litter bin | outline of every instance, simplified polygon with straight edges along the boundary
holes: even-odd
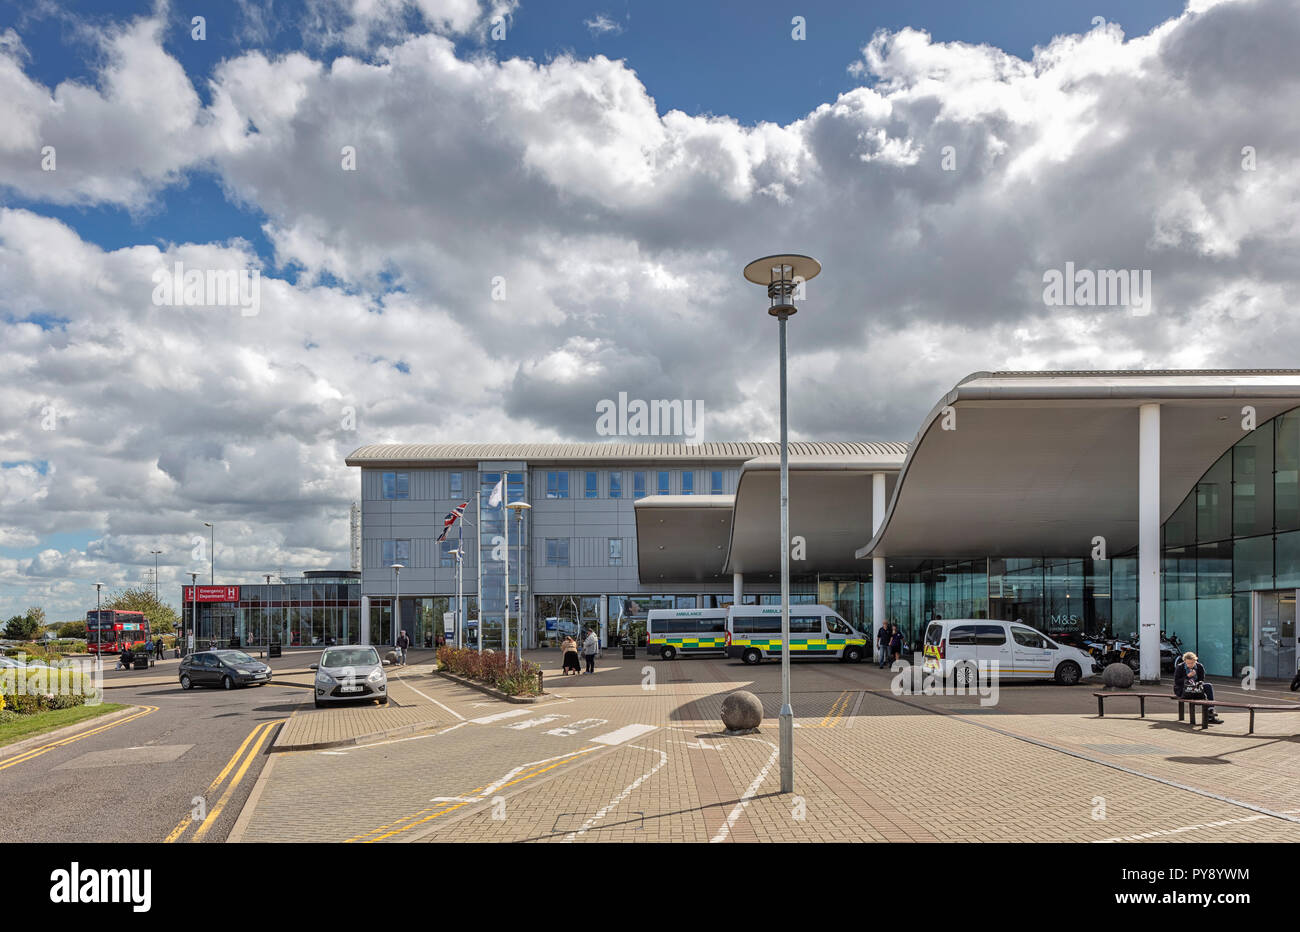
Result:
[[[146,654],[141,655],[135,655],[133,665],[135,670],[147,670],[150,665],[150,657]]]
[[[277,641],[273,641],[268,646],[268,658],[274,658],[281,657],[281,643]]]
[[[636,648],[635,641],[629,638],[624,640],[622,644],[622,659],[636,659]]]

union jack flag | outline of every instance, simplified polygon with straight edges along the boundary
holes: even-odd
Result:
[[[447,533],[463,515],[468,505],[468,501],[464,501],[445,516],[444,521],[444,530],[437,539],[438,542],[445,540]]]

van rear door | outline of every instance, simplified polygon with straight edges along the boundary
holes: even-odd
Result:
[[[978,649],[979,658],[990,672],[996,669],[999,677],[1014,675],[1014,666],[1012,650],[1006,623],[986,623],[977,625]]]

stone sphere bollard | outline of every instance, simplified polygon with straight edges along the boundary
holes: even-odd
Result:
[[[729,733],[749,733],[757,730],[763,718],[763,714],[761,701],[752,692],[741,690],[729,694],[724,698],[721,709],[722,722]]]
[[[388,661],[391,664],[397,664],[399,660],[399,655],[395,650],[393,651],[388,651],[385,655],[384,659]]]
[[[1135,675],[1131,667],[1121,662],[1114,662],[1105,667],[1102,674],[1103,683],[1107,688],[1126,689],[1131,688],[1135,679]]]

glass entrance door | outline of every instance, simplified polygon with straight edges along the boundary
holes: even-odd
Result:
[[[1291,679],[1297,671],[1296,654],[1296,590],[1288,590],[1264,592],[1259,593],[1258,636],[1259,677]]]

